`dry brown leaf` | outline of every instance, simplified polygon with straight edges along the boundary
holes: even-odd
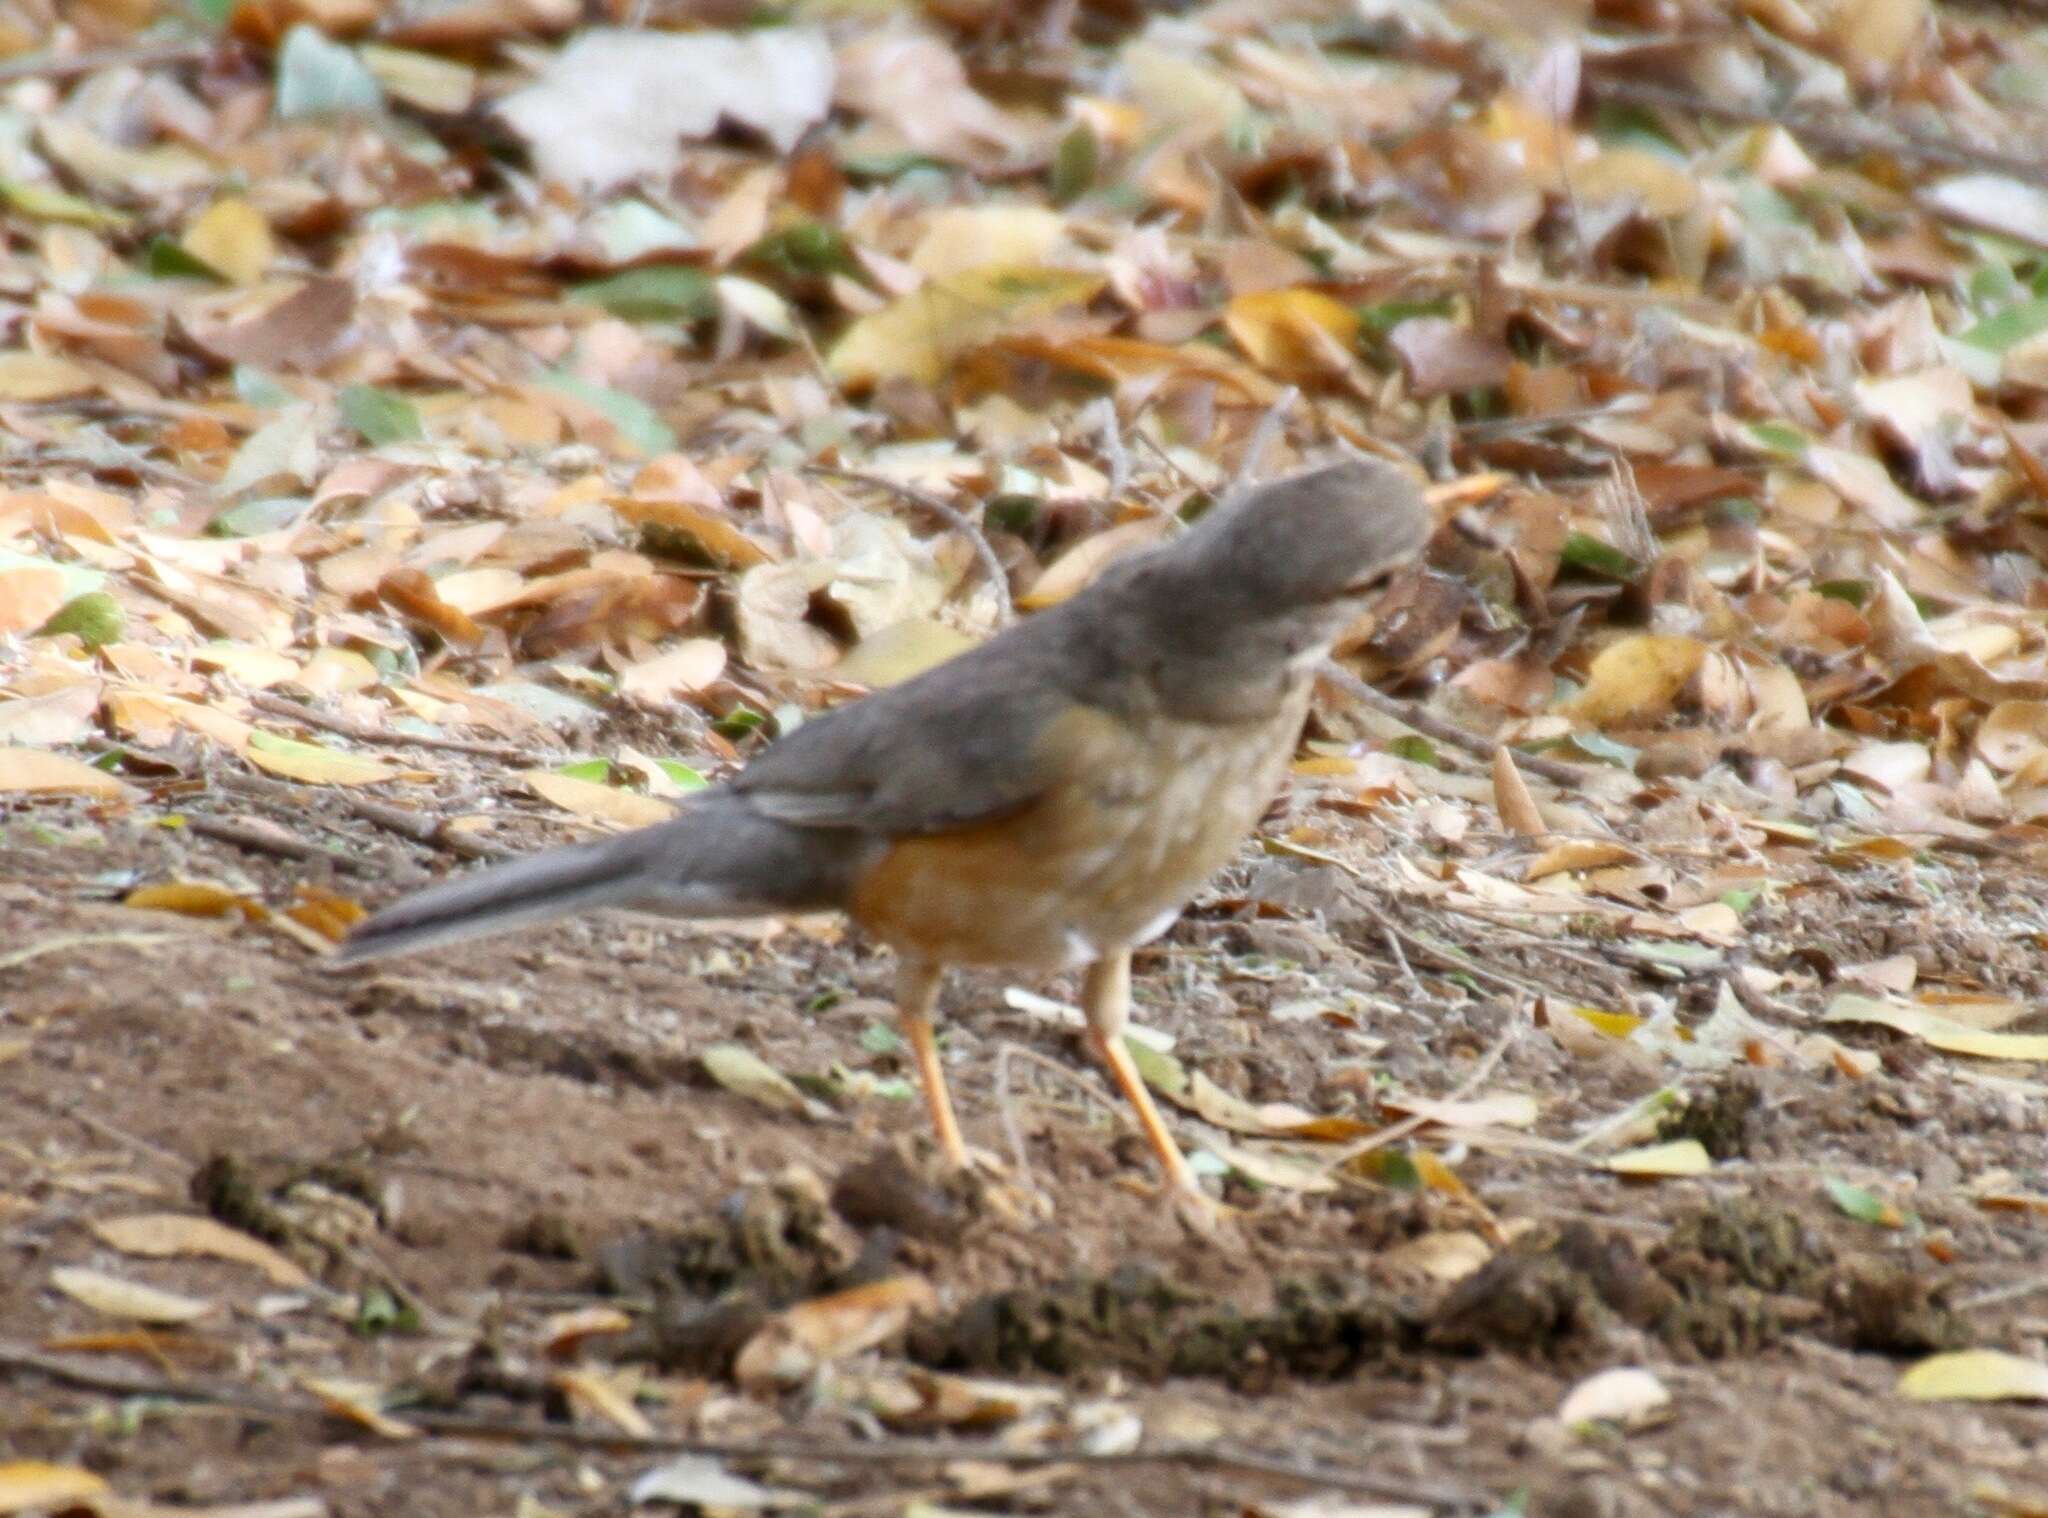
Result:
[[[193,1322],[217,1310],[212,1302],[155,1288],[85,1267],[59,1267],[50,1271],[51,1286],[102,1316],[158,1325],[179,1325]]]
[[[813,1299],[778,1314],[743,1346],[734,1362],[733,1377],[743,1387],[762,1390],[796,1385],[808,1378],[818,1366],[877,1346],[902,1330],[914,1313],[936,1313],[939,1299],[929,1282],[918,1276],[898,1276]]]
[[[127,1253],[157,1258],[194,1255],[224,1259],[258,1268],[276,1285],[290,1289],[304,1289],[313,1283],[304,1270],[264,1242],[209,1218],[191,1214],[151,1213],[95,1221],[91,1226],[95,1235],[110,1246]]]
[[[621,828],[643,827],[666,821],[674,817],[674,809],[663,801],[616,787],[542,770],[523,771],[519,777],[540,797],[581,817]]]

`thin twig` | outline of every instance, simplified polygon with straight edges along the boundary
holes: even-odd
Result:
[[[1991,172],[2048,189],[2048,168],[2038,154],[2017,154],[1973,147],[1964,143],[1930,138],[1890,124],[1875,124],[1867,116],[1827,115],[1754,105],[1633,79],[1595,77],[1584,80],[1585,91],[1598,99],[1758,125],[1780,125],[1805,143],[1842,156],[1877,152],[1953,169]]]
[[[39,54],[0,61],[0,85],[26,79],[57,79],[75,77],[121,67],[146,68],[178,63],[202,61],[213,53],[218,45],[210,41],[189,42],[102,49],[66,56]]]
[[[1384,694],[1333,660],[1325,660],[1317,672],[1364,705],[1405,724],[1426,736],[1490,762],[1506,745],[1424,712],[1409,703]],[[1557,785],[1576,788],[1583,784],[1587,773],[1583,768],[1542,756],[1515,752],[1516,765]]]
[[[998,601],[1000,620],[1005,625],[1013,619],[1014,611],[1007,573],[981,526],[956,507],[931,492],[876,474],[827,465],[813,464],[804,467],[803,473],[863,484],[888,492],[941,518],[969,541],[983,565]]]
[[[1412,1115],[1364,1137],[1331,1160],[1325,1168],[1331,1172],[1342,1169],[1358,1158],[1406,1137],[1435,1120],[1429,1116]],[[1519,1033],[1518,1023],[1512,1019],[1503,1033],[1450,1093],[1436,1101],[1447,1103],[1462,1101],[1472,1096],[1489,1077]]]
[[[269,692],[257,692],[250,699],[253,708],[365,743],[392,746],[409,746],[461,753],[526,766],[543,765],[550,762],[546,757],[512,745],[436,735],[427,735],[371,726],[322,712]]]
[[[403,1421],[427,1434],[581,1448],[620,1454],[692,1454],[724,1459],[869,1466],[971,1460],[1028,1468],[1061,1465],[1116,1467],[1167,1464],[1268,1475],[1384,1498],[1470,1507],[1478,1500],[1468,1491],[1400,1480],[1365,1471],[1221,1444],[1174,1443],[1126,1450],[1097,1451],[1062,1448],[1014,1449],[988,1443],[935,1439],[905,1439],[874,1443],[775,1436],[757,1440],[707,1439],[665,1435],[631,1435],[618,1431],[451,1413],[407,1412]],[[274,1418],[330,1416],[321,1404],[274,1396],[237,1386],[144,1375],[88,1365],[18,1346],[0,1344],[0,1366],[87,1390],[209,1404]]]
[[[450,828],[444,818],[379,802],[340,788],[330,788],[325,797],[363,820],[419,844],[443,849],[466,859],[498,859],[510,857],[515,851]],[[298,788],[259,776],[221,775],[218,781],[228,790],[264,798],[283,805],[298,806],[302,800]]]
[[[1300,397],[1299,389],[1291,385],[1281,391],[1260,419],[1247,443],[1229,491],[1232,496],[1242,493],[1260,476],[1265,455],[1282,431],[1287,413]]]
[[[301,839],[282,831],[225,818],[189,813],[184,815],[183,826],[186,831],[251,852],[298,860],[325,860],[344,870],[363,872],[373,869],[368,863],[343,851]]]

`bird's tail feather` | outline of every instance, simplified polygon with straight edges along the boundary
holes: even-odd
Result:
[[[720,796],[695,804],[670,823],[489,866],[405,898],[361,923],[337,951],[338,963],[358,962],[503,933],[603,907],[636,907],[676,916],[713,917],[843,907],[862,841],[856,835],[799,829],[761,816],[735,800]]]

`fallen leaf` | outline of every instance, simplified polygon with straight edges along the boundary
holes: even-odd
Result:
[[[165,1291],[85,1267],[59,1267],[51,1270],[50,1281],[56,1289],[103,1316],[154,1324],[171,1325],[190,1323],[215,1311],[213,1302]]]
[[[733,1378],[744,1388],[762,1390],[800,1385],[821,1365],[876,1346],[902,1330],[914,1312],[936,1313],[939,1299],[929,1282],[918,1276],[896,1276],[805,1301],[776,1315],[741,1348],[733,1365]]]
[[[660,800],[614,786],[544,770],[528,770],[518,776],[540,797],[581,817],[622,828],[637,828],[671,820],[675,814],[674,808]]]
[[[111,1489],[103,1477],[85,1469],[36,1461],[0,1462],[0,1514],[15,1514],[35,1510],[61,1511],[103,1495]]]
[[[773,1110],[802,1114],[809,1110],[809,1103],[800,1091],[786,1077],[741,1045],[722,1042],[706,1048],[699,1057],[700,1063],[709,1077],[723,1088]]]
[[[43,750],[17,747],[0,749],[0,793],[39,793],[83,795],[105,800],[131,799],[141,794],[116,777],[83,761]]]
[[[1920,1040],[1939,1050],[1991,1059],[2048,1061],[2048,1034],[2018,1034],[1987,1031],[1919,1006],[1878,1000],[1854,994],[1837,995],[1822,1017],[1822,1022],[1857,1022],[1881,1025]]]
[[[1595,1374],[1574,1385],[1560,1403],[1555,1416],[1567,1426],[1601,1420],[1629,1427],[1640,1427],[1663,1414],[1671,1406],[1671,1393],[1653,1373],[1643,1367],[1613,1367]]]
[[[1712,1158],[1697,1139],[1682,1139],[1632,1149],[1609,1156],[1603,1163],[1603,1168],[1620,1175],[1635,1177],[1688,1177],[1709,1173],[1713,1168]]]
[[[1945,1401],[2048,1400],[2048,1363],[1993,1349],[1974,1349],[1936,1354],[1916,1363],[1900,1375],[1896,1389],[1900,1395],[1915,1401]]]
[[[267,1243],[209,1218],[191,1214],[153,1213],[94,1221],[91,1229],[104,1243],[123,1252],[150,1257],[197,1255],[223,1259],[256,1267],[280,1288],[303,1289],[314,1284],[306,1272]]]

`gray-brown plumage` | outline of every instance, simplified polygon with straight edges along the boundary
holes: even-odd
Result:
[[[955,962],[1046,968],[1089,966],[1084,991],[1093,1045],[1132,1102],[1172,1181],[1197,1196],[1197,1184],[1138,1081],[1122,1043],[1131,949],[1159,933],[1253,827],[1281,781],[1305,717],[1315,666],[1389,573],[1419,554],[1432,520],[1416,488],[1392,466],[1347,460],[1268,483],[1217,509],[1172,544],[1114,565],[1085,591],[918,678],[811,720],[665,824],[492,867],[419,893],[370,918],[339,950],[348,962],[504,931],[593,907],[626,906],[691,917],[840,909],[900,955],[899,1009],[943,1148],[957,1162],[966,1155],[939,1070],[930,1021],[943,966]]]

